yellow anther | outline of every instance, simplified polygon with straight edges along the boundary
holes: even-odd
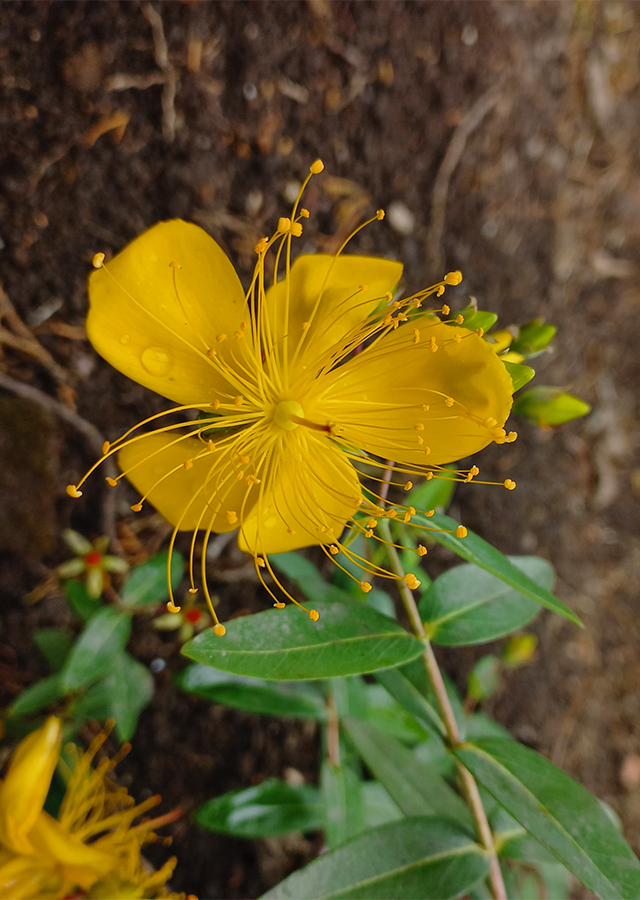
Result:
[[[310,326],[311,323],[307,321],[306,321],[302,323],[302,329],[304,330],[308,330]]]
[[[216,340],[219,344],[227,339],[227,334],[223,333],[217,335]]]
[[[454,401],[452,397],[447,397],[445,400],[445,405],[449,408],[450,408],[454,405]]]
[[[308,611],[309,619],[310,617],[311,621],[316,622],[318,621],[320,616],[318,611],[314,609],[312,609]]]
[[[386,517],[391,519],[396,518],[397,514],[397,510],[393,508],[390,508],[386,513]]]
[[[365,536],[365,538],[371,538],[373,535],[374,534],[373,529],[367,529],[364,534]]]
[[[239,470],[236,475],[236,480],[239,481],[243,480],[244,476],[244,472],[241,470]]]
[[[234,333],[236,338],[244,338],[244,332],[241,330],[239,330]]]
[[[258,567],[263,568],[266,566],[265,560],[261,557],[256,557],[256,563]]]
[[[233,525],[237,523],[238,519],[236,511],[231,510],[227,510],[225,515],[228,523]]]
[[[413,573],[407,573],[404,578],[405,582],[410,589],[414,590],[420,587],[421,583],[416,577]]]
[[[414,430],[419,431],[424,431],[424,424],[422,423],[418,423],[414,426]]]
[[[216,411],[219,409],[220,405],[220,401],[216,399],[210,404],[213,410]]]
[[[455,531],[455,536],[461,539],[467,536],[468,530],[464,525],[458,525]]]
[[[268,238],[263,237],[254,245],[254,251],[258,254],[264,253],[268,247]]]
[[[113,487],[117,486],[117,480],[111,477],[107,477],[105,480],[110,487]]]
[[[462,337],[459,332],[456,332],[455,336],[455,340],[457,344],[461,343]]]
[[[442,285],[440,285],[437,290],[436,294],[437,298],[443,295],[445,291],[445,287]],[[448,306],[447,309],[448,311]]]
[[[446,274],[444,280],[447,285],[452,285],[454,286],[460,284],[463,279],[462,273],[458,270]]]
[[[291,227],[291,222],[290,218],[286,217],[279,217],[277,225],[277,231],[286,233],[290,231]]]
[[[103,456],[104,455],[106,455],[109,451],[111,446],[109,441],[104,441],[101,448]]]
[[[194,595],[198,593],[198,588],[194,587],[192,587],[188,589],[188,591],[189,593]]]
[[[286,605],[284,602],[276,600],[273,604],[275,608],[280,609],[284,609]]]
[[[433,472],[427,472],[425,476],[425,480],[428,481],[432,480],[434,476]]]
[[[404,515],[403,520],[404,523],[407,524],[410,522],[412,517],[410,512],[407,511]]]
[[[427,548],[423,545],[418,545],[417,550],[419,556],[422,557],[426,555],[427,553]]]
[[[332,544],[329,548],[329,552],[334,556],[338,555],[340,551],[338,547]]]
[[[516,482],[510,479],[506,479],[504,482],[504,487],[508,490],[513,491],[516,487]]]
[[[256,485],[260,483],[260,480],[254,475],[250,475],[245,478],[245,483],[249,486]]]
[[[470,470],[469,475],[470,473],[472,477],[478,476],[479,472],[480,471],[478,467],[474,465]]]
[[[497,421],[496,419],[492,417],[487,417],[483,422],[484,426],[490,429],[495,427],[496,425],[497,427]]]
[[[298,237],[302,235],[303,229],[302,223],[297,222],[291,223],[290,231],[292,235]]]
[[[171,613],[176,613],[180,612],[181,608],[181,607],[176,605],[173,600],[171,600],[166,604],[167,610]]]
[[[97,269],[102,268],[105,258],[105,253],[101,252],[97,252],[93,257],[92,262],[93,267]]]
[[[178,262],[172,261],[169,263],[169,267],[176,269],[181,269],[182,267]]]
[[[476,330],[476,334],[480,337],[483,337],[484,333],[484,329],[482,327],[478,327]]]
[[[407,481],[404,486],[404,490],[406,491],[410,491],[413,487],[413,482],[409,481]]]
[[[372,589],[372,585],[369,582],[365,581],[361,581],[359,587],[360,585],[360,589],[365,593],[369,593]]]
[[[422,411],[428,412],[430,409],[430,405],[428,404],[423,404],[422,409],[424,410]]]
[[[66,488],[66,492],[69,496],[73,498],[77,498],[81,497],[83,492],[79,490],[75,485],[69,484]]]
[[[377,524],[377,519],[373,518],[370,518],[366,523],[368,528],[375,528]]]
[[[416,344],[420,342],[420,330],[417,328],[415,328],[414,331],[413,343]]]
[[[321,159],[317,159],[310,165],[310,172],[313,174],[317,174],[321,173],[324,169],[324,164]]]
[[[295,530],[291,528],[287,528],[287,533],[291,535],[295,535],[296,534]]]
[[[385,216],[385,211],[382,209],[380,209],[376,211],[376,219],[379,221],[383,220]]]
[[[512,431],[507,434],[506,439],[506,443],[510,443],[514,442],[517,438],[518,434],[514,431]]]
[[[245,320],[243,321],[242,321],[240,326],[242,330],[246,330],[249,326],[249,322]]]
[[[139,501],[131,506],[130,509],[136,513],[141,511],[142,509],[142,502]]]
[[[365,291],[368,289],[367,285],[363,284],[359,284],[358,289],[361,291]]]
[[[419,446],[423,446],[424,442],[424,438],[422,436],[418,436],[417,438],[417,442]]]
[[[392,324],[394,320],[393,321],[393,317],[389,314],[387,314],[383,319],[382,323],[384,326],[388,326]]]
[[[438,345],[436,340],[434,336],[431,336],[430,341],[430,348],[432,352],[436,352],[438,349]]]
[[[409,506],[407,509],[410,515],[412,516],[416,514],[416,508],[412,506]]]
[[[242,396],[238,396],[234,398],[233,403],[234,407],[238,408],[242,406],[244,402],[244,398]]]
[[[391,303],[393,296],[393,294],[389,291],[388,291],[385,296],[388,303]]]
[[[206,441],[207,448],[210,452],[214,452],[216,448],[216,443],[212,440],[210,439]]]
[[[497,427],[493,429],[492,430],[492,435],[496,438],[506,438],[506,433],[504,429],[504,428]]]
[[[444,316],[449,315],[450,311],[450,307],[446,304],[443,304],[441,311],[441,312]]]
[[[193,461],[192,459],[188,459],[183,462],[184,469],[189,470],[193,468]]]
[[[456,324],[461,325],[464,323],[464,317],[462,314],[458,314],[455,318],[455,320]]]
[[[208,348],[206,352],[206,356],[211,359],[215,357],[217,355],[217,351],[213,348]]]
[[[309,210],[305,208],[301,208],[299,212],[300,217],[305,218],[309,218],[310,214]]]
[[[424,515],[428,518],[431,517],[435,515],[435,511],[434,509],[431,509],[424,511]]]
[[[214,633],[218,636],[224,636],[226,633],[226,629],[224,625],[218,622],[212,629]]]

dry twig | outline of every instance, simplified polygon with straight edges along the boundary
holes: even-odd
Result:
[[[162,106],[163,112],[162,125],[163,135],[166,141],[171,142],[175,138],[176,124],[175,100],[177,85],[177,72],[170,60],[161,16],[151,3],[147,2],[141,9],[151,27],[154,45],[155,60],[164,77],[164,84],[162,96]]]

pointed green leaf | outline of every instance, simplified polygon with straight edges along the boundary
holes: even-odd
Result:
[[[379,731],[368,723],[347,717],[342,724],[357,750],[375,778],[382,784],[396,804],[406,816],[421,815],[439,815],[454,819],[473,835],[473,821],[469,809],[460,797],[435,770],[416,759],[414,753],[394,738]]]
[[[29,687],[13,701],[8,712],[11,717],[35,713],[56,702],[64,696],[64,692],[62,688],[62,679],[59,672],[35,683]]]
[[[468,564],[458,566],[446,572],[430,584],[419,605],[420,614],[425,624],[427,634],[434,643],[449,646],[472,645],[494,640],[518,629],[529,623],[540,610],[540,604],[487,571],[478,571],[477,565]],[[534,557],[504,557],[539,587],[548,591],[554,584],[554,570],[547,561]]]
[[[431,736],[444,736],[445,730],[436,708],[423,694],[407,676],[406,672],[398,668],[391,668],[376,674],[376,679],[387,690],[390,695],[410,713]]]
[[[242,838],[260,838],[299,831],[306,832],[319,830],[323,824],[323,806],[319,789],[309,785],[293,786],[274,778],[254,787],[237,791],[231,791],[204,803],[195,811],[195,819],[199,825],[211,831]]]
[[[107,675],[89,687],[73,706],[73,717],[78,723],[90,718],[102,721],[111,718],[115,719],[117,736],[122,741],[130,740],[135,731],[140,713],[149,702],[153,694],[154,686],[153,677],[147,668],[124,651],[114,659],[112,668]]]
[[[366,781],[361,784],[364,810],[364,817],[367,829],[375,828],[388,822],[395,821],[403,818],[403,814],[380,783],[376,781]]]
[[[431,537],[450,549],[463,559],[494,575],[502,581],[543,606],[563,616],[578,625],[582,624],[579,619],[570,609],[547,590],[534,582],[507,558],[490,544],[471,531],[463,538],[456,537],[455,533],[458,523],[446,515],[436,514],[429,518],[417,514],[411,519],[414,523],[424,525]]]
[[[89,621],[70,652],[62,670],[62,684],[65,692],[72,692],[97,681],[110,671],[127,643],[131,629],[131,619],[111,607],[102,607]]]
[[[490,738],[463,745],[453,752],[475,777],[518,822],[559,860],[588,888],[604,900],[636,900],[640,895],[640,864],[596,798],[566,774],[534,751],[513,741],[496,738]]]
[[[557,388],[540,386],[526,391],[515,400],[512,412],[525,418],[540,426],[557,426],[586,415],[591,411],[590,405],[580,399]]]
[[[514,393],[518,391],[528,383],[535,377],[535,370],[529,366],[502,360],[505,367],[512,381],[513,389]]]
[[[136,608],[148,604],[158,604],[168,599],[167,562],[168,555],[167,550],[157,554],[136,568],[132,569],[120,592],[120,599],[123,606],[130,609]],[[184,560],[181,554],[173,551],[170,568],[172,591],[177,590],[184,573]]]
[[[319,621],[313,622],[296,607],[290,606],[283,610],[271,610],[227,622],[226,636],[218,637],[210,630],[200,634],[182,648],[182,652],[191,659],[229,673],[273,680],[304,680],[367,673],[401,664],[417,657],[422,651],[422,644],[394,621],[354,600],[326,601],[314,603],[320,615]]]
[[[81,619],[86,622],[104,606],[100,600],[90,596],[84,583],[74,579],[66,580],[64,589],[71,606]]]
[[[518,353],[522,355],[526,358],[536,355],[547,348],[557,331],[557,327],[550,324],[543,324],[538,320],[526,324],[520,327],[518,335],[512,343],[509,351]]]
[[[52,672],[59,672],[63,666],[74,640],[73,635],[65,629],[59,628],[46,628],[36,630],[33,634],[33,640],[36,645],[47,661]]]
[[[340,848],[325,854],[305,868],[293,874],[263,896],[262,900],[389,900],[451,900],[465,893],[469,888],[487,875],[489,867],[487,859],[480,847],[473,843],[467,834],[449,821],[433,817],[415,817],[388,823],[358,836]]]
[[[312,685],[302,683],[284,684],[269,682],[259,679],[228,674],[204,665],[192,664],[174,677],[175,683],[184,691],[223,705],[265,715],[296,717],[305,717],[321,720],[326,717],[325,705],[321,696]]]
[[[323,825],[326,843],[329,849],[333,849],[342,844],[347,840],[365,829],[364,806],[362,792],[362,782],[356,769],[357,762],[341,759],[339,764],[330,764],[325,758],[321,768],[321,786],[325,818]]]

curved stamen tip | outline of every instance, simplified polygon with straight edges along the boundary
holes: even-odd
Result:
[[[111,487],[116,487],[118,483],[117,480],[111,477],[106,477],[105,480],[107,484]]]
[[[104,441],[101,448],[103,455],[105,455],[109,452],[111,445],[109,441]]]
[[[94,255],[92,260],[92,264],[94,268],[98,269],[102,268],[105,258],[105,253],[99,252]]]
[[[167,610],[171,613],[176,613],[180,612],[181,608],[181,607],[176,605],[171,599],[167,604]]]
[[[385,216],[385,212],[384,209],[380,209],[376,211],[376,219],[379,221],[383,220]]]
[[[516,482],[510,479],[506,479],[503,484],[506,489],[510,491],[514,490],[516,487]]]
[[[274,603],[274,607],[278,609],[284,609],[286,605],[284,602],[276,600]]]
[[[413,573],[407,573],[404,578],[405,581],[410,590],[414,590],[420,587],[421,583],[416,577]]]
[[[458,525],[455,531],[455,536],[458,538],[465,538],[468,534],[468,529],[462,525]]]
[[[220,623],[219,623],[215,625],[214,625],[212,631],[218,636],[224,636],[226,633],[226,629],[224,625]]]
[[[366,593],[370,592],[372,590],[372,586],[369,582],[365,581],[361,581],[360,583],[360,587],[363,592]]]
[[[129,508],[133,511],[137,513],[141,511],[142,509],[142,504],[143,503],[139,502],[134,504]]]
[[[312,609],[308,611],[309,619],[310,617],[311,621],[316,622],[318,621],[320,616],[318,611],[314,609]]]
[[[445,274],[444,282],[448,285],[455,286],[460,284],[463,279],[462,273],[458,270]]]
[[[310,165],[310,174],[317,174],[321,173],[324,169],[324,164],[321,159],[317,159]]]
[[[66,488],[66,492],[70,497],[74,498],[78,498],[82,496],[83,492],[79,490],[76,485],[70,484]]]

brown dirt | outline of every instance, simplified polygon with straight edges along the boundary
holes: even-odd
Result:
[[[640,335],[638,272],[640,240],[639,93],[640,8],[633,3],[391,2],[166,2],[157,5],[169,51],[165,59],[155,46],[147,7],[137,3],[43,2],[0,3],[0,279],[10,301],[50,356],[1,340],[0,372],[69,404],[77,391],[77,411],[109,438],[162,404],[109,367],[82,338],[86,276],[95,251],[113,252],[159,219],[180,216],[207,227],[247,276],[253,243],[287,207],[286,184],[300,178],[313,158],[321,155],[329,173],[306,198],[322,247],[360,215],[387,206],[387,222],[368,229],[356,243],[361,252],[393,254],[405,262],[407,283],[417,288],[441,276],[444,267],[464,269],[465,280],[455,296],[462,306],[470,292],[508,324],[543,315],[560,326],[554,353],[541,360],[539,382],[565,386],[593,404],[592,416],[552,433],[522,425],[516,444],[484,457],[484,472],[519,480],[515,494],[479,487],[458,491],[454,513],[506,552],[539,554],[551,560],[558,572],[557,594],[584,618],[584,631],[545,612],[534,627],[541,641],[536,663],[511,675],[490,707],[518,738],[551,757],[619,812],[631,845],[640,850],[638,594],[640,547],[638,539]],[[44,672],[28,639],[32,628],[64,621],[64,603],[54,598],[29,606],[24,595],[65,554],[58,535],[69,524],[92,536],[114,519],[97,480],[76,505],[66,499],[63,487],[90,463],[94,452],[76,428],[6,391],[0,396],[1,574],[3,593],[0,657],[7,699]],[[313,728],[218,709],[175,694],[160,675],[157,696],[140,721],[133,753],[121,768],[138,797],[161,791],[167,807],[191,809],[205,798],[294,768],[315,779],[319,751]],[[255,897],[318,849],[299,839],[252,844],[203,835],[184,818],[173,826],[178,863],[174,886],[207,897]],[[226,551],[213,577],[226,611],[263,605],[253,582],[223,579],[239,562]],[[176,647],[139,622],[132,648],[143,662],[165,655],[171,671],[181,664]],[[433,185],[446,152],[459,148],[444,207]],[[448,668],[461,680],[477,651],[445,655]],[[159,524],[152,518],[141,537],[151,542]],[[124,493],[115,512],[128,519]]]

